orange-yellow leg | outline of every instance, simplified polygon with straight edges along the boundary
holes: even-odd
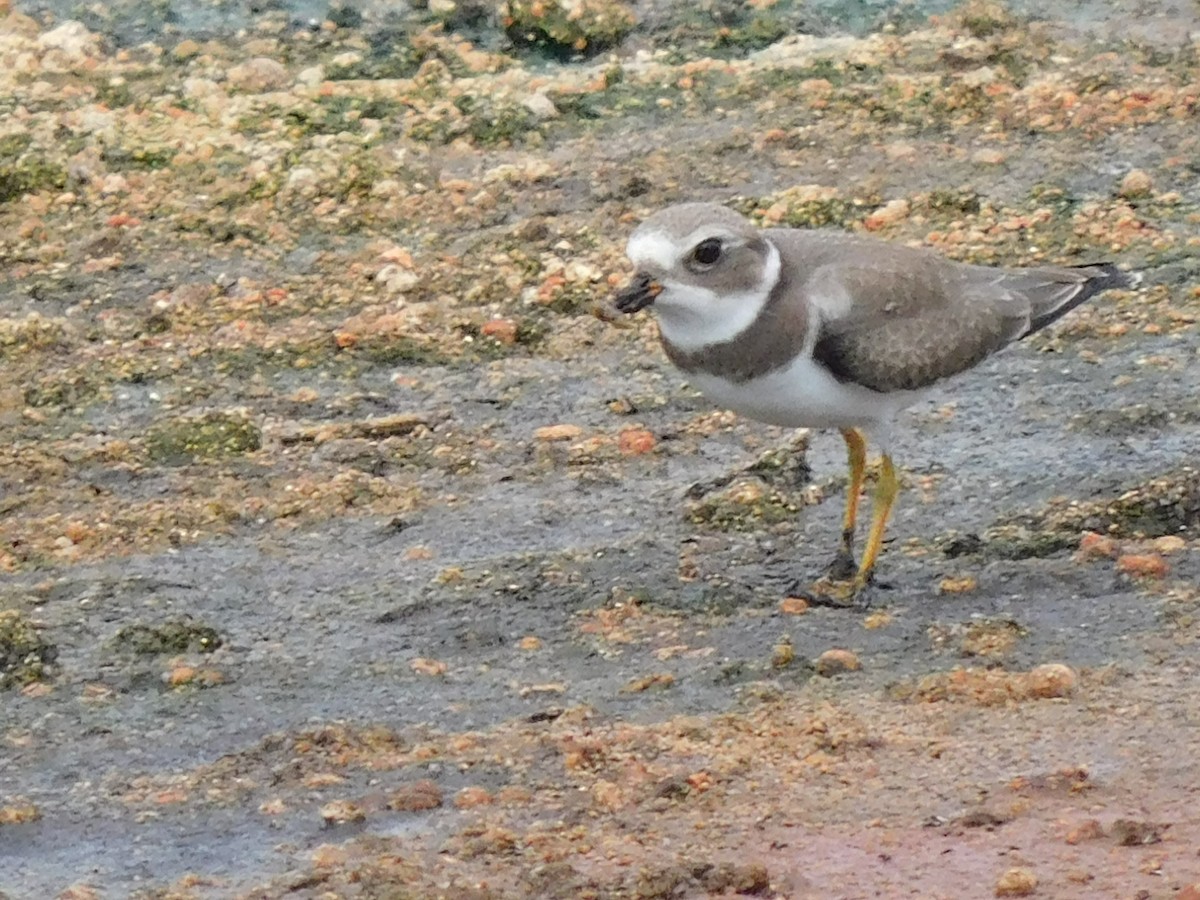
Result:
[[[899,490],[899,484],[892,459],[888,454],[884,453],[879,477],[874,496],[871,525],[865,550],[855,580],[855,592],[862,591],[870,582],[875,564],[882,546],[886,526]]]
[[[848,455],[849,480],[844,514],[840,550],[828,569],[829,577],[842,580],[852,578],[858,568],[854,560],[853,548],[856,528],[857,515],[865,476],[866,462],[866,442],[862,432],[855,428],[841,429],[841,434],[846,444]]]
[[[849,553],[849,545],[854,533],[853,525],[857,510],[857,501],[855,493],[847,500],[846,521],[847,529],[843,537],[843,547],[829,572],[808,590],[797,590],[797,595],[804,597],[814,604],[841,607],[866,605],[869,601],[867,593],[872,581],[872,573],[882,547],[887,523],[899,490],[899,484],[892,458],[886,452],[882,457],[880,473],[873,497],[872,520],[862,560],[856,571]],[[862,440],[847,437],[847,443],[851,448],[851,485],[861,487],[862,473],[855,470],[856,448]]]

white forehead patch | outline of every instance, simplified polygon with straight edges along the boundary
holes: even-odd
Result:
[[[627,245],[627,255],[637,268],[656,267],[664,271],[672,270],[686,251],[690,250],[702,240],[712,238],[720,239],[728,245],[744,243],[738,236],[722,228],[706,225],[696,229],[679,242],[673,240],[661,231],[635,231]]]
[[[655,231],[635,231],[628,241],[626,253],[636,268],[656,268],[666,272],[675,267],[679,255],[679,249],[664,233]]]

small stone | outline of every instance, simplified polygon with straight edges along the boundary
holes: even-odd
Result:
[[[445,675],[448,670],[448,665],[443,661],[423,657],[419,657],[410,661],[410,668],[418,674],[433,676],[440,676]]]
[[[407,248],[399,245],[393,245],[381,252],[378,258],[385,263],[393,263],[402,267],[410,270],[415,268],[415,263],[411,253]]]
[[[441,18],[450,18],[456,14],[458,7],[456,0],[428,0],[428,10],[433,14]]]
[[[653,688],[664,689],[671,687],[674,683],[675,679],[671,673],[653,673],[648,675],[635,678],[629,682],[621,689],[621,693],[642,693]]]
[[[533,799],[533,793],[528,789],[524,787],[515,785],[510,785],[500,789],[495,795],[495,800],[497,804],[505,806],[519,806],[528,805]]]
[[[817,674],[826,677],[830,677],[834,675],[854,671],[861,670],[861,662],[855,653],[845,649],[835,648],[826,651],[819,656],[814,664]]]
[[[490,804],[494,801],[492,796],[485,788],[474,786],[462,788],[456,795],[453,802],[456,808],[463,809],[473,808]]]
[[[1075,557],[1079,561],[1104,558],[1115,559],[1120,555],[1120,542],[1111,537],[1086,530],[1082,535],[1078,550]]]
[[[567,689],[568,685],[564,682],[547,682],[523,686],[517,691],[521,697],[550,694],[563,694]]]
[[[352,68],[362,63],[364,56],[356,51],[351,50],[334,55],[329,61],[330,65],[337,69]]]
[[[316,170],[309,167],[298,166],[291,168],[288,172],[286,187],[290,190],[295,190],[303,192],[305,189],[317,187],[319,180]]]
[[[598,267],[582,260],[573,260],[563,269],[563,275],[569,283],[600,283],[604,278],[604,272]]]
[[[302,782],[305,787],[311,790],[317,790],[345,783],[346,777],[333,772],[314,772],[304,777]]]
[[[989,148],[985,148],[976,151],[971,157],[972,162],[979,165],[997,166],[1003,164],[1006,160],[1005,154],[998,150]]]
[[[22,800],[8,805],[0,806],[0,826],[25,824],[39,820],[42,814],[40,810],[35,804]]]
[[[201,50],[201,46],[197,41],[190,39],[184,39],[174,46],[171,52],[171,56],[178,61],[185,61],[199,54]]]
[[[1179,893],[1175,895],[1175,900],[1200,900],[1200,880],[1184,887]]]
[[[526,651],[535,651],[541,649],[542,645],[541,639],[535,636],[530,635],[522,638],[518,644],[519,649]]]
[[[389,795],[387,802],[388,808],[394,811],[407,812],[423,811],[438,808],[443,804],[443,792],[437,784],[427,778],[410,783],[402,785]]]
[[[871,630],[879,629],[888,626],[893,620],[893,616],[888,612],[881,610],[877,610],[867,615],[863,623],[864,628]]]
[[[1089,819],[1069,831],[1065,839],[1067,844],[1074,845],[1103,837],[1104,831],[1099,821],[1095,819]]]
[[[382,267],[375,275],[375,281],[386,286],[390,293],[402,293],[416,286],[421,280],[419,275],[408,268],[398,264],[389,264]]]
[[[258,57],[236,66],[232,67],[227,71],[226,78],[229,85],[235,88],[250,92],[262,92],[281,89],[287,86],[290,81],[287,69],[278,61],[267,57]]]
[[[70,20],[39,36],[37,42],[42,49],[59,51],[69,62],[79,62],[86,58],[97,54],[98,46],[97,36],[91,32],[80,21]]]
[[[344,847],[324,844],[314,849],[310,857],[313,866],[318,869],[327,869],[344,866],[349,858],[350,854]]]
[[[569,424],[561,424],[539,427],[534,433],[535,439],[541,442],[557,442],[575,440],[582,436],[583,430],[580,426]]]
[[[911,207],[906,199],[898,199],[890,201],[867,216],[863,223],[866,229],[872,231],[881,229],[908,217]]]
[[[1185,549],[1187,545],[1185,539],[1177,535],[1167,535],[1155,539],[1152,545],[1156,552],[1163,555],[1168,555],[1179,552]]]
[[[91,529],[83,523],[78,521],[70,521],[65,528],[65,534],[73,544],[78,544],[85,540],[91,533]]]
[[[210,79],[198,77],[191,77],[184,80],[183,85],[183,93],[185,97],[192,98],[198,98],[215,95],[221,93],[221,87],[214,81]]]
[[[970,575],[958,577],[948,577],[944,578],[939,582],[938,589],[939,594],[953,594],[968,593],[977,590],[979,586],[978,579]]]
[[[773,647],[771,661],[772,668],[779,669],[785,668],[791,665],[794,661],[796,656],[793,642],[790,637],[785,636]]]
[[[993,83],[997,80],[998,75],[995,69],[989,66],[984,66],[964,73],[961,80],[964,85],[971,87],[983,87]]]
[[[900,141],[885,145],[882,150],[889,160],[895,161],[910,160],[916,158],[918,154],[916,147],[906,142]]]
[[[514,344],[517,339],[517,328],[516,323],[509,319],[497,318],[488,321],[479,329],[482,335],[493,338],[500,343],[508,345]]]
[[[1013,650],[1025,632],[1019,624],[1011,620],[1003,619],[985,619],[973,622],[966,627],[959,645],[960,653],[965,656],[990,657],[996,658],[1005,656]]]
[[[1117,195],[1127,199],[1141,198],[1150,195],[1153,189],[1153,181],[1149,174],[1140,169],[1133,169],[1125,175],[1120,184]]]
[[[618,439],[618,450],[623,455],[630,456],[641,455],[651,452],[656,446],[656,439],[651,432],[644,428],[632,427],[621,430]]]
[[[320,808],[320,814],[327,825],[338,825],[364,821],[366,817],[365,809],[359,804],[348,800],[341,799],[331,801]]]
[[[164,675],[164,679],[167,684],[173,687],[184,685],[194,681],[199,671],[194,667],[186,665],[181,665],[174,668]]]
[[[1016,897],[1031,896],[1036,890],[1039,881],[1031,869],[1020,867],[1015,867],[1009,869],[1001,875],[996,884],[994,893],[996,897]]]
[[[1078,676],[1072,668],[1056,662],[1037,666],[1029,672],[1028,692],[1031,696],[1044,699],[1066,697],[1073,694],[1078,684]]]
[[[124,176],[118,173],[111,173],[104,176],[101,185],[101,194],[108,195],[124,193],[128,192],[128,181]]]
[[[296,83],[308,87],[314,87],[322,83],[326,77],[326,73],[324,67],[320,65],[315,65],[303,69],[297,73],[296,79]]]
[[[601,779],[592,788],[593,799],[596,805],[611,811],[620,808],[624,802],[624,796],[619,786],[611,781]]]
[[[800,615],[807,612],[810,605],[808,601],[800,597],[787,597],[782,600],[779,605],[780,612],[787,615]]]
[[[1160,824],[1146,821],[1125,819],[1118,819],[1112,823],[1110,834],[1111,838],[1120,846],[1142,846],[1161,842],[1163,833],[1170,827],[1169,823]]]
[[[543,121],[555,118],[561,114],[551,99],[544,93],[539,91],[526,97],[522,101],[522,105],[533,114],[536,119]]]
[[[1117,559],[1117,567],[1118,571],[1136,578],[1161,579],[1169,573],[1170,567],[1162,557],[1157,554],[1126,554]]]

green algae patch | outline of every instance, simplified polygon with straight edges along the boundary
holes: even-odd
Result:
[[[738,479],[726,488],[690,506],[686,514],[688,521],[713,530],[731,532],[756,531],[763,527],[793,521],[803,503],[796,502],[788,493],[767,488],[757,479]]]
[[[747,474],[752,474],[773,487],[784,489],[799,489],[811,483],[812,470],[807,461],[808,439],[805,435],[791,441],[788,445],[770,449],[759,456],[746,470]]]
[[[848,197],[841,194],[836,188],[812,184],[795,186],[772,195],[756,198],[738,197],[730,205],[739,212],[759,219],[761,227],[784,227],[810,229],[829,228],[848,228],[881,204],[883,198],[877,194]]]
[[[387,335],[362,341],[349,350],[343,351],[348,357],[362,360],[374,366],[451,366],[462,362],[461,357],[453,355],[434,342],[406,336]]]
[[[89,373],[77,372],[55,374],[43,377],[25,386],[22,393],[23,399],[26,405],[33,408],[80,408],[92,403],[103,394],[103,383]]]
[[[1123,538],[1149,539],[1174,535],[1194,535],[1200,533],[1200,471],[1186,466],[1132,487],[1115,497],[1090,500],[1055,500],[1042,509],[1007,517],[981,533],[952,533],[944,535],[935,542],[945,557],[979,556],[984,558],[1017,560],[1048,557],[1078,548],[1081,534],[1088,531]]]
[[[0,318],[0,359],[10,355],[14,356],[32,351],[57,349],[66,345],[69,332],[65,319],[44,317],[37,313],[32,313],[22,318]]]
[[[1120,537],[1154,538],[1172,535],[1200,533],[1200,470],[1185,466],[1135,485],[1115,497],[1084,501],[1076,500],[1061,500],[1050,503],[1045,509],[1013,518],[1008,525],[1029,528],[1048,535],[1057,534],[1064,540],[1070,535],[1072,546],[1077,545],[1080,532],[1091,531]]]
[[[1016,29],[1021,25],[1021,21],[1004,4],[991,0],[972,0],[955,9],[951,15],[952,20],[963,28],[975,39],[984,39]]]
[[[66,186],[67,172],[64,166],[51,160],[32,149],[32,138],[24,133],[0,137],[0,203],[9,202],[30,193],[53,189],[60,190]]]
[[[1200,531],[1200,470],[1185,466],[1180,469],[1149,480],[1125,492],[1113,500],[1071,505],[1064,510],[1052,509],[1049,515],[1056,525],[1125,536],[1142,536],[1150,538]]]
[[[17,610],[0,610],[0,689],[46,680],[53,674],[53,665],[58,655],[58,646],[46,641],[33,623]]]
[[[807,461],[808,437],[801,435],[785,446],[768,450],[736,476],[693,484],[686,495],[691,501],[685,515],[691,523],[713,530],[731,532],[753,531],[762,527],[792,522],[800,509],[811,504],[817,498],[808,491],[811,480],[811,470]]]
[[[138,655],[153,655],[192,652],[211,653],[222,645],[223,640],[216,629],[186,616],[152,625],[138,623],[122,627],[111,640],[115,648]]]
[[[501,9],[502,22],[509,37],[515,44],[541,48],[557,56],[568,57],[577,54],[594,54],[615,45],[631,31],[637,20],[629,7],[613,0],[575,0],[571,2],[556,0],[510,0]]]
[[[148,145],[130,147],[117,145],[103,147],[101,158],[109,170],[117,172],[122,171],[154,171],[164,169],[169,167],[177,152],[173,147]]]
[[[478,98],[464,97],[457,102],[461,111],[467,116],[467,134],[480,146],[503,146],[518,143],[523,136],[537,128],[537,122],[533,114],[523,106],[515,104],[504,104],[482,103]]]
[[[147,433],[145,444],[147,454],[153,462],[171,465],[182,464],[199,460],[235,456],[259,450],[262,444],[261,430],[242,413],[215,412],[196,417],[180,417],[152,425]]]
[[[1016,560],[1046,558],[1074,548],[1078,545],[1078,533],[1016,524],[1004,524],[989,529],[982,534],[948,535],[938,541],[941,551],[949,558],[977,555],[993,559]]]

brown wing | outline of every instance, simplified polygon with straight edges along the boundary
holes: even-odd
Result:
[[[1031,304],[1027,297],[1006,288],[1004,271],[960,266],[930,254],[896,255],[890,253],[874,267],[833,262],[814,273],[810,285],[818,306],[827,309],[813,354],[839,378],[882,392],[919,389],[970,368],[1025,333],[1031,321]]]
[[[1038,330],[1103,290],[1136,286],[1140,278],[1106,263],[1076,267],[996,268],[955,263],[932,251],[831,232],[777,229],[766,232],[792,262],[792,289],[805,310],[817,307],[821,319],[813,355],[840,379],[882,392],[919,389],[970,368],[1006,345]]]

